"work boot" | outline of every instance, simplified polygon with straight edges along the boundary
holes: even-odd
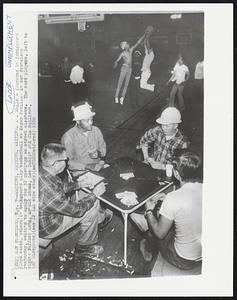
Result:
[[[98,229],[99,231],[103,231],[107,225],[111,222],[113,216],[113,212],[111,210],[107,209],[106,208],[104,212],[105,216],[104,220],[100,223],[98,225]]]

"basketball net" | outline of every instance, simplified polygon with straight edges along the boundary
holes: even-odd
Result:
[[[84,32],[86,29],[86,22],[79,22],[78,25],[78,31],[80,32]]]

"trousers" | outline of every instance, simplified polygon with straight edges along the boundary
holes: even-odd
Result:
[[[174,245],[175,231],[173,226],[164,239],[161,240],[157,238],[155,240],[153,236],[153,238],[148,240],[151,244],[151,240],[152,242],[151,249],[156,245],[159,250],[165,259],[170,263],[178,268],[185,270],[188,270],[193,268],[199,264],[200,264],[200,261],[196,261],[188,260],[179,256],[176,251]],[[131,218],[142,232],[147,234],[148,237],[152,236],[151,235],[149,231],[148,223],[143,215],[135,213],[133,213],[129,215]]]
[[[119,78],[115,95],[116,98],[119,97],[119,94],[122,87],[124,81],[124,85],[123,89],[122,94],[121,96],[124,98],[126,96],[127,90],[131,75],[132,71],[132,68],[127,66],[122,65]]]
[[[151,75],[151,71],[149,70],[144,70],[146,71],[142,71],[141,75],[140,86],[141,88],[146,89],[151,91],[155,91],[154,90],[155,85],[153,84],[148,84],[147,82]]]
[[[159,249],[159,250],[164,258],[170,263],[176,267],[183,270],[190,270],[197,266],[197,265],[201,263],[201,260],[196,261],[183,258],[178,255],[175,249],[174,242],[175,237],[175,233],[174,229],[171,229],[163,240],[158,240],[157,244]]]
[[[174,84],[171,90],[170,95],[170,100],[169,104],[170,106],[174,106],[175,98],[177,92],[178,94],[178,101],[180,110],[184,110],[185,108],[183,95],[184,83],[179,84],[175,83]]]
[[[80,225],[74,230],[77,230],[76,237],[77,235],[77,240],[76,242],[80,245],[90,245],[95,244],[98,240],[98,223],[100,204],[99,206],[99,201],[97,200],[92,208],[85,213],[82,217],[77,218],[69,216],[64,216],[63,221],[63,223],[59,226],[57,230],[51,234],[43,238],[46,239],[53,239],[59,236],[64,233],[68,230],[76,225]]]

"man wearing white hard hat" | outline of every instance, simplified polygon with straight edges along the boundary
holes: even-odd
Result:
[[[165,169],[165,166],[171,162],[174,150],[187,148],[188,144],[187,138],[183,136],[183,135],[178,128],[178,124],[182,122],[180,113],[178,109],[174,107],[168,107],[162,111],[161,115],[157,119],[158,126],[154,127],[145,132],[145,133],[140,140],[140,147],[142,150],[145,162],[149,163],[155,169]],[[154,143],[153,154],[151,158],[148,153],[148,147],[150,143]]]
[[[61,139],[61,143],[66,149],[67,156],[69,159],[68,163],[68,167],[74,176],[78,175],[83,170],[87,169],[95,171],[98,171],[102,169],[104,165],[104,162],[101,158],[105,157],[106,153],[106,145],[102,134],[99,128],[93,125],[93,118],[95,114],[91,109],[92,107],[86,102],[76,107],[72,107],[73,112],[74,116],[73,121],[77,121],[76,122],[75,126],[70,129],[63,135]],[[102,229],[111,221],[113,214],[110,210],[106,209],[107,210],[100,209],[99,225],[99,229]]]

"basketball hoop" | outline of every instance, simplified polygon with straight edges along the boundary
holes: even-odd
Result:
[[[78,31],[80,32],[84,32],[86,29],[86,22],[78,22]]]

